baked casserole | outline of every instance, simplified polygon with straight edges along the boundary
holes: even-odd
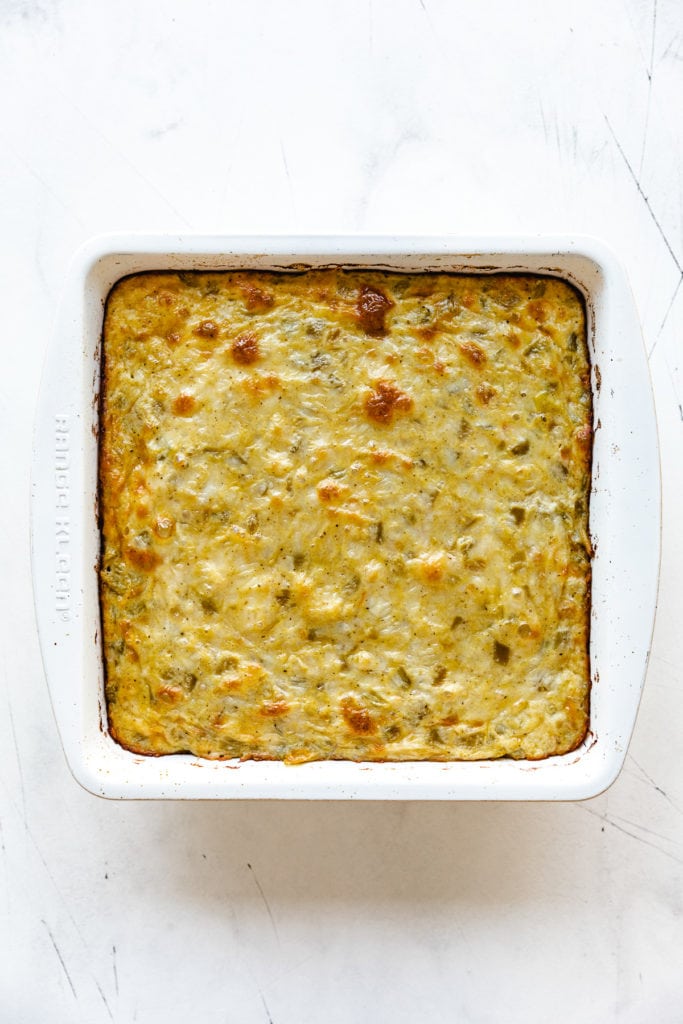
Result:
[[[188,752],[207,758],[410,760],[538,759],[575,749],[587,733],[589,700],[590,541],[588,531],[592,409],[584,309],[579,293],[563,280],[537,276],[312,270],[295,273],[232,272],[144,273],[125,278],[110,293],[105,314],[100,424],[101,602],[109,731],[122,746],[144,755]]]

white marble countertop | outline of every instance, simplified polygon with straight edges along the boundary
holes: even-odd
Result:
[[[678,642],[683,591],[683,380],[681,368],[683,320],[683,8],[678,0],[577,0],[565,4],[536,0],[396,0],[195,2],[3,0],[0,4],[0,270],[4,311],[0,531],[2,643],[0,710],[0,1021],[13,1024],[201,1021],[205,1024],[311,1024],[355,1021],[505,1024],[608,1022],[675,1024],[683,1019],[683,668]],[[624,772],[607,793],[583,804],[445,804],[107,803],[83,792],[68,773],[52,716],[36,638],[29,573],[28,500],[32,421],[41,366],[67,261],[78,244],[95,233],[119,230],[167,230],[222,233],[326,232],[475,234],[590,233],[608,241],[628,268],[640,313],[656,396],[662,455],[664,512],[660,601],[648,680]]]

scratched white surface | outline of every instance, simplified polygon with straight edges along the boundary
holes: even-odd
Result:
[[[683,662],[679,651],[683,597],[683,380],[681,369],[683,318],[683,6],[679,0],[519,0],[398,0],[182,2],[0,0],[0,286],[2,297],[0,576],[2,655],[0,706],[0,1022],[274,1024],[363,1021],[485,1024],[607,1022],[678,1024],[683,1018]],[[630,273],[651,360],[661,438],[665,511],[660,602],[649,677],[625,771],[606,795],[581,805],[113,804],[86,795],[67,772],[51,713],[36,640],[28,568],[28,480],[33,410],[42,361],[66,263],[77,244],[99,231],[132,229],[228,232],[594,233],[613,245]]]

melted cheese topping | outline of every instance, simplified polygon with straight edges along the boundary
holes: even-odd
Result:
[[[125,279],[112,290],[106,310],[100,471],[103,526],[101,588],[110,733],[128,749],[149,754],[189,751],[210,758],[401,760],[422,759],[540,758],[575,748],[587,730],[589,686],[588,639],[590,544],[587,531],[592,401],[582,301],[568,284],[551,278],[313,271],[299,274],[225,273],[142,274]]]

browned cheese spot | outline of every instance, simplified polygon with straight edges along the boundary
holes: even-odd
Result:
[[[281,381],[278,376],[271,374],[261,376],[256,373],[245,378],[242,384],[245,391],[253,398],[258,400],[268,393],[278,390],[281,386]]]
[[[172,409],[175,414],[181,416],[189,416],[194,412],[196,404],[195,398],[191,395],[183,392],[172,402]]]
[[[433,370],[442,375],[445,371],[446,367],[442,361],[435,359],[434,352],[430,349],[426,347],[421,348],[416,350],[415,355],[421,361],[425,363],[430,363]]]
[[[261,707],[260,712],[261,716],[268,718],[274,718],[282,716],[288,713],[290,709],[289,704],[283,699],[272,701],[265,704]]]
[[[438,582],[443,579],[444,571],[442,566],[434,562],[427,561],[424,565],[422,571],[425,579],[430,582]]]
[[[486,382],[483,382],[477,386],[476,391],[477,397],[482,404],[487,405],[496,394],[497,393],[495,388]]]
[[[259,344],[256,335],[252,333],[246,333],[241,335],[233,342],[231,350],[232,356],[235,362],[241,365],[251,365],[259,359]]]
[[[438,322],[415,328],[415,334],[421,339],[426,342],[432,341],[440,331],[440,324]]]
[[[342,714],[347,724],[352,731],[360,735],[367,735],[375,731],[376,727],[374,722],[368,710],[360,705],[352,698],[345,698],[342,702]]]
[[[249,312],[264,312],[271,308],[274,304],[274,299],[272,295],[264,290],[256,286],[249,283],[244,283],[241,288],[246,307]]]
[[[382,465],[390,461],[394,457],[394,453],[383,449],[371,451],[370,456],[371,461],[377,464]]]
[[[377,449],[369,452],[369,457],[372,462],[378,465],[382,465],[394,461],[404,469],[411,469],[414,465],[413,459],[401,452],[397,452],[383,449]]]
[[[460,719],[458,715],[454,713],[443,718],[439,723],[439,725],[444,726],[454,726],[460,724]]]
[[[375,390],[365,399],[365,410],[369,417],[379,423],[386,424],[390,423],[395,412],[407,412],[412,408],[413,402],[411,397],[396,386],[393,382],[381,380],[375,383]]]
[[[166,336],[166,340],[169,345],[173,347],[179,343],[181,339],[181,336],[179,332],[171,332]]]
[[[160,687],[157,694],[158,698],[166,703],[175,704],[182,700],[185,695],[182,688],[174,685],[166,684]]]
[[[159,554],[152,550],[146,548],[144,549],[129,547],[126,551],[126,556],[129,562],[136,568],[142,571],[152,571],[160,564],[162,560]]]
[[[212,319],[207,319],[201,321],[194,329],[194,334],[199,337],[212,339],[217,337],[218,333],[218,325]]]
[[[475,367],[481,367],[486,361],[486,355],[483,349],[473,341],[467,339],[459,343],[458,347],[467,360]]]
[[[318,495],[321,501],[330,501],[337,497],[339,497],[341,493],[341,488],[336,483],[329,481],[325,481],[318,485],[317,490]]]
[[[372,337],[380,337],[386,333],[385,317],[388,311],[394,304],[382,291],[371,286],[366,285],[361,288],[356,306],[358,321],[365,333]]]

